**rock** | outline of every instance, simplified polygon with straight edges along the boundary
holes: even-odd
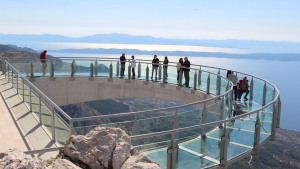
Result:
[[[47,169],[79,169],[81,168],[77,166],[68,160],[64,159],[58,159],[60,158],[56,159],[53,158],[49,159],[43,162],[43,165],[47,167]]]
[[[113,169],[120,169],[123,164],[130,156],[131,155],[130,152],[131,145],[125,142],[120,142],[116,147],[113,154],[112,163]]]
[[[127,160],[122,166],[121,169],[160,169],[159,165],[148,158],[146,154],[142,152],[139,152],[129,158]]]
[[[32,158],[29,156],[28,156],[19,150],[17,149],[11,149],[6,152],[2,153],[0,153],[0,168],[3,169],[46,169],[46,167],[42,165],[42,163],[41,159],[37,158]]]
[[[86,164],[87,168],[98,169],[104,169],[111,168],[115,169],[120,168],[130,155],[131,144],[131,140],[129,136],[122,130],[118,128],[96,127],[84,136],[80,135],[76,136],[71,136],[69,140],[66,143],[62,150],[63,155],[69,157],[72,162]]]

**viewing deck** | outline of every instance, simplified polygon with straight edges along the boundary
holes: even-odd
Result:
[[[2,69],[3,75],[0,76],[0,89],[3,101],[1,115],[17,140],[16,144],[5,143],[8,147],[0,147],[1,152],[8,148],[17,147],[29,154],[37,154],[44,159],[57,155],[57,150],[68,139],[70,135],[85,134],[96,126],[117,127],[122,128],[131,137],[133,145],[140,151],[145,151],[152,160],[159,164],[161,168],[225,168],[229,165],[249,155],[259,155],[259,146],[268,141],[274,141],[276,130],[280,124],[281,105],[279,92],[275,85],[263,79],[247,74],[233,70],[239,80],[246,76],[250,83],[248,100],[237,101],[240,110],[235,110],[233,99],[233,84],[225,77],[228,70],[201,65],[191,65],[189,74],[190,78],[189,88],[182,85],[183,77],[181,72],[178,81],[176,63],[169,63],[167,73],[160,62],[158,66],[158,76],[151,81],[151,61],[145,60],[137,60],[136,79],[132,79],[131,70],[131,60],[126,61],[125,77],[120,78],[120,59],[108,58],[53,58],[47,60],[47,72],[44,77],[41,71],[42,66],[39,60],[6,60],[2,57]],[[95,100],[106,99],[126,98],[131,97],[147,97],[180,101],[185,104],[176,106],[151,110],[113,114],[105,112],[99,112],[103,115],[88,117],[71,117],[58,106]],[[1,130],[2,137],[8,131]],[[93,125],[87,125],[87,122],[93,122]]]

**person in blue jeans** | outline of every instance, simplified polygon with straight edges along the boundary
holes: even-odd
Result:
[[[154,55],[154,59],[152,61],[152,73],[151,80],[153,80],[153,74],[155,70],[155,81],[157,81],[157,71],[159,64],[159,58],[158,60],[157,55]]]
[[[244,101],[245,99],[247,102],[248,98],[247,97],[249,93],[249,89],[248,80],[247,80],[244,78],[241,82],[241,79],[237,87],[238,89],[237,93],[239,102],[241,98],[244,92],[245,93],[246,93],[244,97]]]

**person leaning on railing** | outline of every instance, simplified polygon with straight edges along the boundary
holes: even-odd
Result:
[[[230,72],[227,77],[233,84],[233,88],[235,99],[236,101],[237,99],[237,84],[238,80],[236,76],[235,77],[234,72],[230,71]]]
[[[131,63],[132,71],[132,79],[135,79],[135,73],[136,61],[134,57],[134,55],[132,55],[132,65]]]
[[[120,57],[121,67],[121,71],[120,76],[123,77],[124,77],[125,67],[126,60],[125,55],[125,53],[122,53],[122,56]]]
[[[183,65],[183,60],[184,59],[180,58],[178,63],[177,64],[177,83],[179,83],[179,77],[181,69],[181,68]]]
[[[153,80],[153,75],[155,69],[155,81],[157,81],[157,71],[159,64],[159,58],[158,60],[157,55],[154,55],[154,59],[152,61],[152,73],[151,80]]]
[[[46,56],[47,50],[45,50],[40,54],[40,58],[42,65],[42,71],[44,77],[46,73],[47,64],[46,61]]]
[[[189,87],[189,77],[190,67],[190,63],[187,57],[185,57],[184,60],[185,60],[183,64],[184,68],[183,69],[184,73],[185,81],[184,85],[187,87]]]

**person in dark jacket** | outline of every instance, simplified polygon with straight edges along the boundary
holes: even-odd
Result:
[[[125,53],[122,53],[122,56],[120,58],[121,65],[121,69],[120,76],[123,77],[124,77],[125,68],[126,58],[125,57]]]
[[[181,68],[183,65],[183,60],[184,59],[180,58],[178,63],[177,64],[177,83],[179,83],[179,77],[181,69]]]
[[[168,61],[169,63],[168,58],[166,55],[163,63],[163,66],[164,64],[163,68],[165,72],[166,76],[165,78],[168,78],[167,67],[168,69]]]
[[[185,79],[185,84],[183,84],[187,87],[189,87],[189,77],[190,67],[190,63],[187,57],[185,57],[184,60],[185,60],[183,64],[183,68],[184,66],[183,70]]]
[[[154,55],[154,59],[152,61],[152,73],[151,80],[153,80],[153,75],[155,69],[155,81],[157,81],[157,71],[159,64],[159,58],[158,60],[157,55]]]
[[[46,56],[47,50],[44,50],[40,55],[40,59],[43,67],[42,70],[43,76],[45,76],[46,72],[47,64],[46,60]]]

